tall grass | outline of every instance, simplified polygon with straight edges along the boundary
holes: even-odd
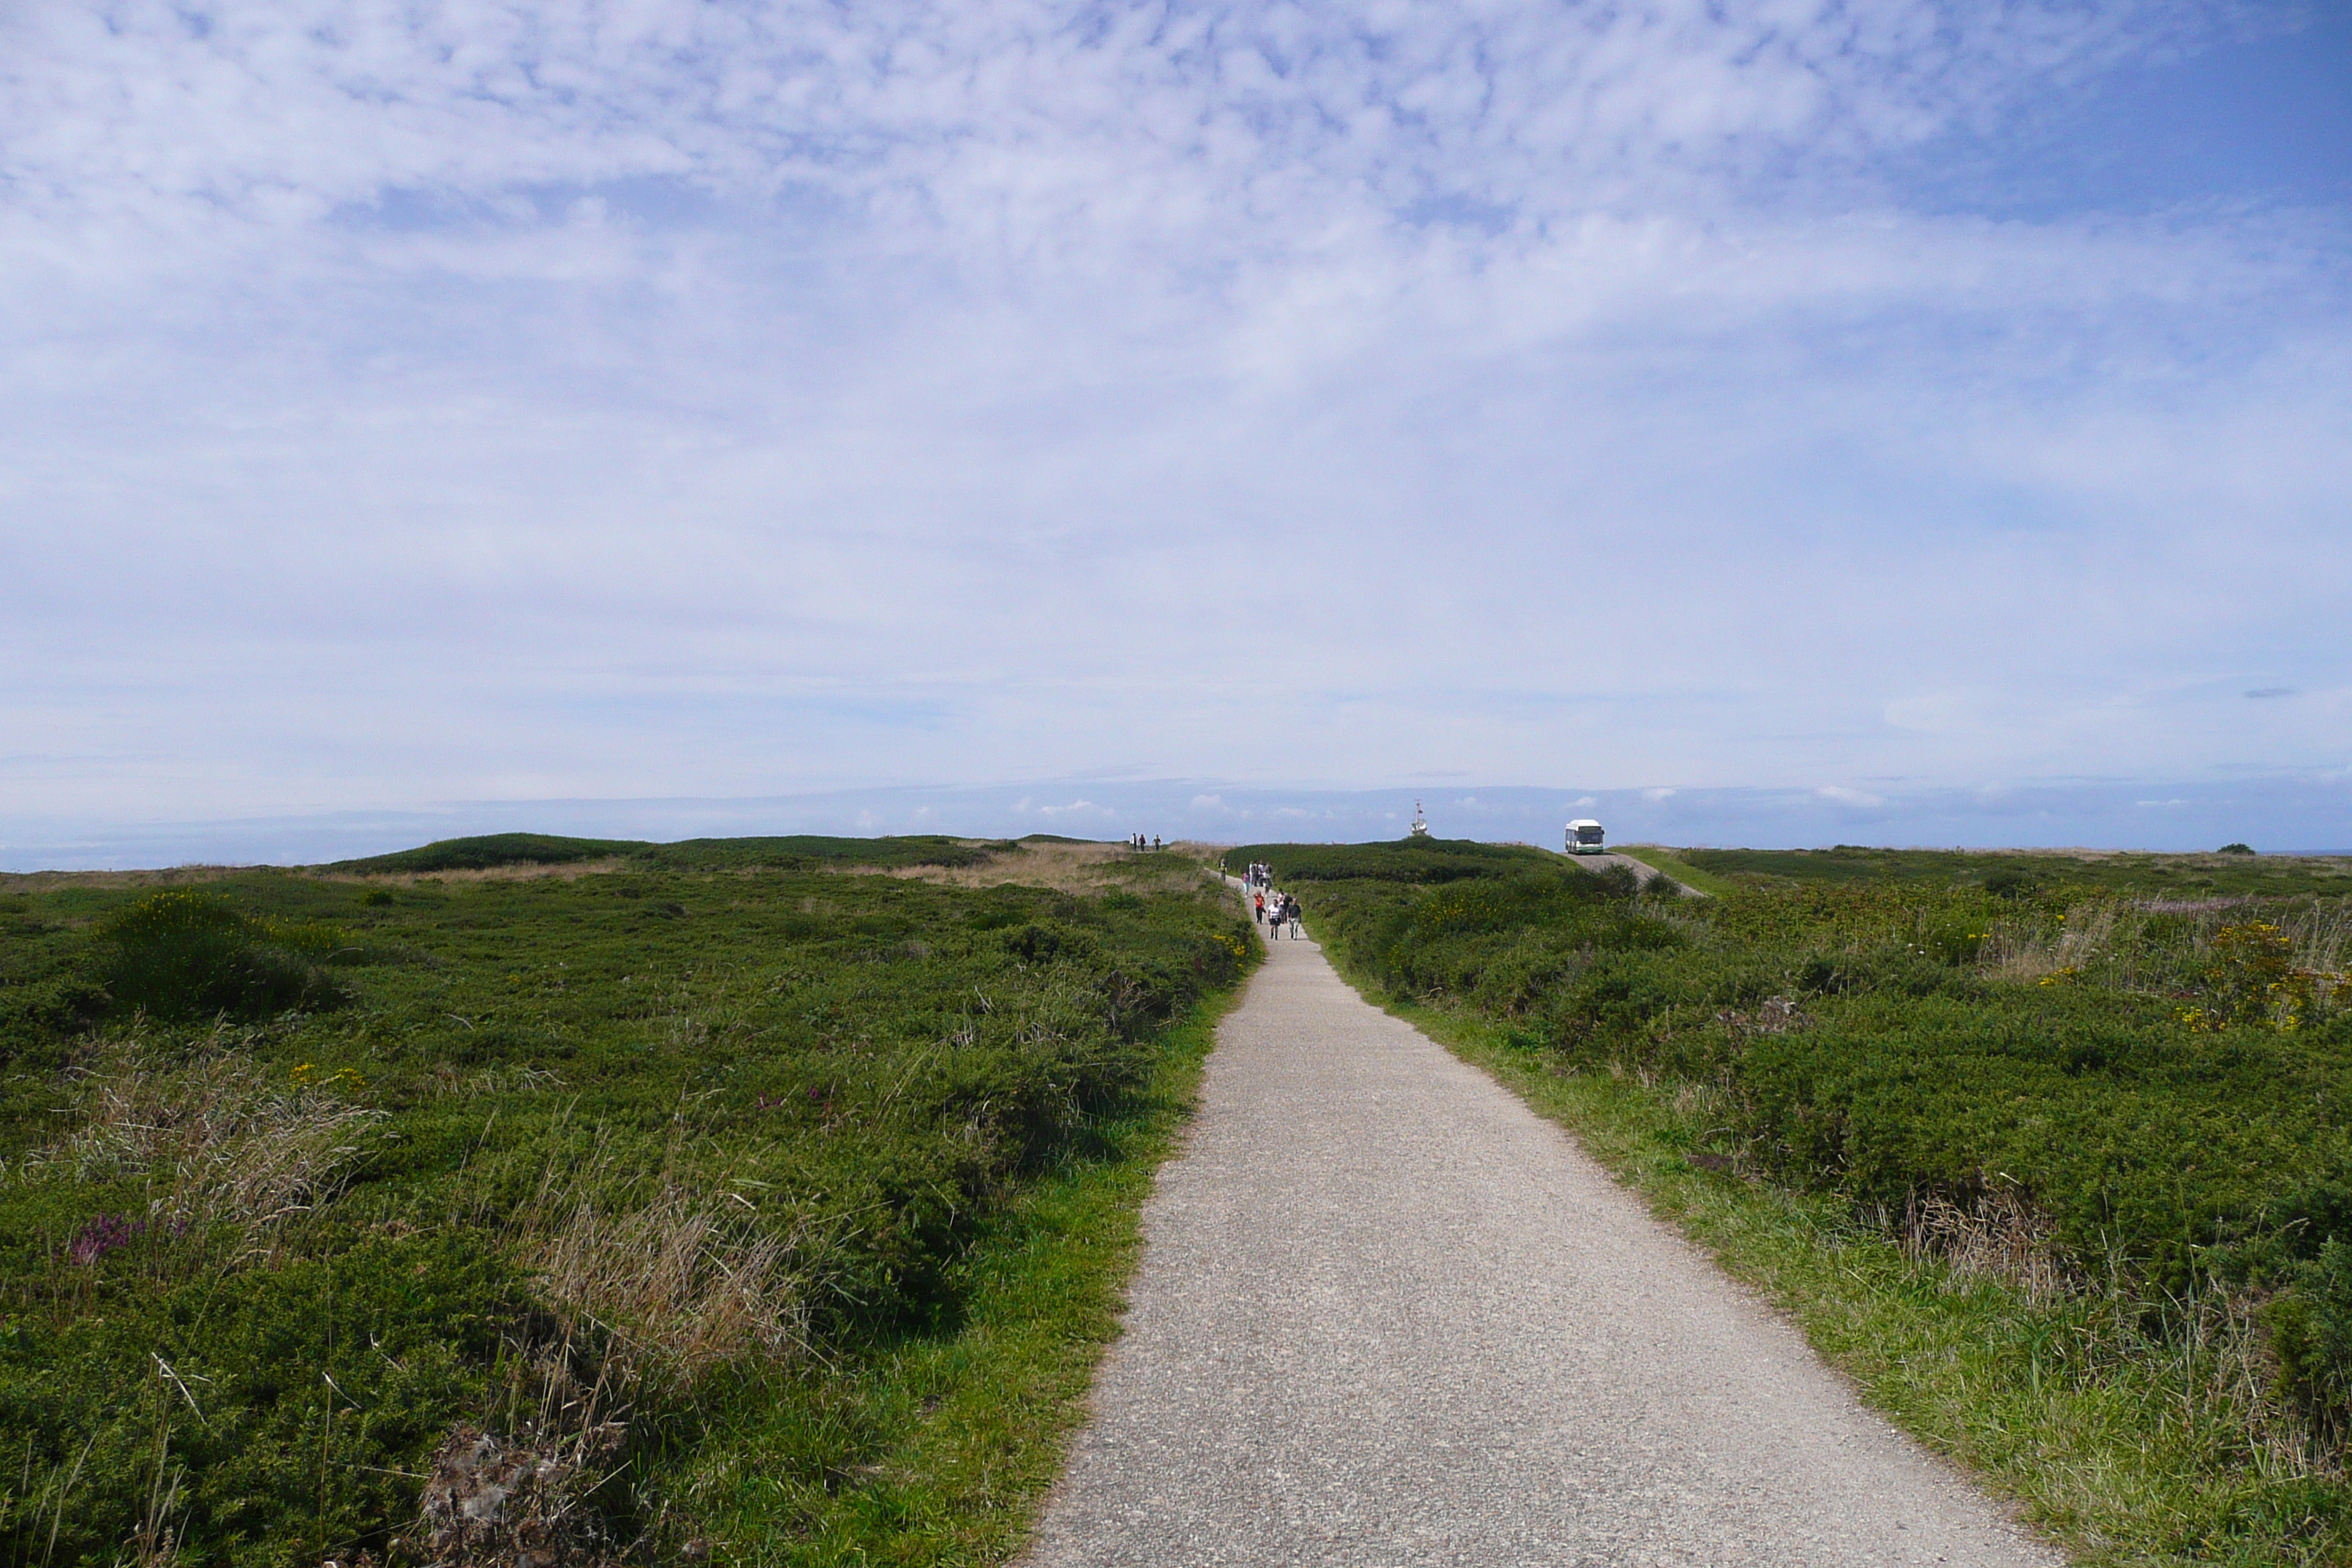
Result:
[[[540,1191],[509,1222],[509,1253],[528,1270],[544,1300],[569,1321],[608,1334],[607,1373],[617,1388],[633,1392],[654,1381],[689,1385],[709,1371],[759,1355],[782,1363],[810,1352],[813,1258],[804,1227],[783,1232],[747,1223],[744,1205],[667,1173],[641,1199],[615,1201],[610,1173],[551,1167]]]
[[[354,1074],[308,1083],[295,1073],[280,1074],[238,1049],[249,1036],[215,1029],[187,1058],[174,1061],[139,1037],[98,1039],[91,1059],[65,1075],[72,1101],[67,1135],[25,1154],[16,1173],[20,1181],[72,1183],[98,1188],[135,1187],[143,1202],[140,1224],[176,1236],[192,1227],[227,1226],[244,1247],[263,1247],[288,1221],[331,1199],[386,1113],[347,1098],[361,1084]]]

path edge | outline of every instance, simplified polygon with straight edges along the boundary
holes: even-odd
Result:
[[[1818,1201],[1756,1180],[1686,1167],[1683,1173],[1643,1172],[1637,1159],[1601,1146],[1564,1112],[1539,1102],[1507,1070],[1499,1025],[1414,1002],[1386,998],[1364,976],[1342,942],[1314,933],[1311,920],[1307,927],[1336,974],[1364,1004],[1413,1029],[1464,1065],[1485,1077],[1573,1145],[1662,1227],[1763,1310],[1787,1323],[1804,1342],[1822,1367],[1848,1388],[1860,1405],[1884,1420],[1959,1483],[1975,1490],[2017,1529],[2074,1564],[2088,1565],[2116,1562],[2074,1521],[2045,1516],[2003,1468],[1976,1462],[1943,1432],[1912,1419],[1903,1407],[1889,1401],[1860,1363],[1871,1358],[1825,1345],[1806,1310],[1808,1300],[1757,1268],[1745,1268],[1692,1226],[1687,1210],[1693,1205],[1672,1188],[1729,1185],[1753,1189],[1751,1202],[1777,1200],[1785,1212],[1821,1207]]]

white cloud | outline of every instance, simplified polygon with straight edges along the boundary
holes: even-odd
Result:
[[[1883,796],[1845,786],[1825,785],[1817,787],[1814,793],[1822,798],[1846,805],[1865,807],[1875,807],[1887,804]]]
[[[1717,783],[2196,769],[2247,758],[2315,766],[2349,688],[2336,618],[2352,571],[2336,538],[2352,413],[2341,223],[2294,211],[1985,216],[1907,200],[1890,161],[2213,25],[2195,5],[1766,3],[1087,9],[1031,0],[852,8],[803,4],[73,5],[52,0],[0,16],[0,759],[11,800],[138,815],[496,795],[740,794],[909,780],[1010,779],[1055,790],[1118,770],[1297,784],[1501,779]],[[1576,594],[1585,574],[1628,569],[1647,592]],[[2295,704],[2235,697],[2306,669]]]
[[[1212,811],[1222,812],[1225,810],[1225,803],[1221,795],[1213,794],[1196,794],[1190,799],[1189,805],[1193,811]]]

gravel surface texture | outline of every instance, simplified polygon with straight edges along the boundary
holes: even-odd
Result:
[[[1122,1335],[1100,1369],[1093,1410],[1024,1562],[1034,1568],[1181,1568],[1184,1565],[1658,1564],[2054,1564],[2062,1563],[1948,1468],[1864,1408],[1787,1323],[1647,1213],[1560,1131],[1414,1029],[1365,1004],[1339,978],[1312,942],[1276,943],[1211,1055],[1198,1121],[1145,1211],[1146,1247]]]

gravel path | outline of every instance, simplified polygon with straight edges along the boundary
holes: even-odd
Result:
[[[1558,1129],[1411,1027],[1364,1004],[1307,941],[1276,943],[1211,1056],[1198,1122],[1145,1211],[1146,1247],[1125,1329],[1098,1374],[1093,1411],[1024,1562],[1035,1568],[1324,1565],[1690,1564],[2058,1564],[1991,1504],[1861,1405],[1786,1324],[1646,1213]]]

